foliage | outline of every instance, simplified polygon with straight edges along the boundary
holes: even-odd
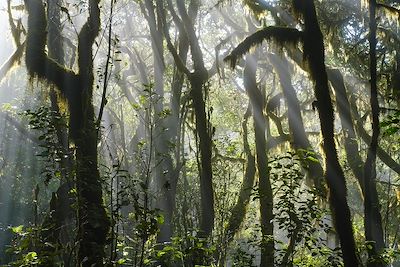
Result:
[[[108,202],[110,206],[110,211],[112,223],[112,234],[109,246],[111,253],[111,257],[110,262],[117,265],[132,264],[136,267],[136,264],[146,264],[149,262],[148,257],[151,253],[150,248],[154,243],[154,239],[159,230],[159,225],[164,224],[164,219],[159,209],[153,208],[148,205],[145,200],[152,197],[144,181],[134,178],[117,163],[108,168],[103,165],[104,183],[109,185],[104,189],[108,196]],[[120,227],[127,230],[122,236],[119,231]],[[133,209],[128,213],[126,217],[122,214],[131,209]]]
[[[74,245],[68,244],[65,246],[45,240],[45,237],[53,226],[53,222],[46,224],[46,220],[54,216],[54,210],[50,212],[41,210],[41,198],[48,199],[48,193],[58,186],[61,179],[61,174],[60,161],[66,156],[57,139],[56,127],[64,127],[65,125],[63,118],[58,112],[52,111],[50,107],[46,106],[41,106],[35,110],[28,110],[23,113],[23,117],[28,119],[29,126],[39,133],[37,139],[39,143],[40,153],[34,155],[43,162],[40,173],[41,181],[37,184],[33,191],[33,203],[30,208],[33,210],[34,222],[28,227],[29,224],[10,227],[10,229],[14,235],[14,239],[12,244],[8,251],[12,255],[13,260],[11,264],[18,266],[34,266],[42,264],[46,265],[49,261],[53,264],[62,264],[59,262],[62,257],[62,253],[68,254],[71,249]],[[49,190],[41,190],[41,183],[44,183],[44,188]],[[43,254],[40,254],[42,251],[47,251]],[[47,207],[47,204],[43,206]]]
[[[26,228],[22,225],[18,226],[12,227],[9,228],[15,236],[13,242],[11,246],[7,251],[9,253],[13,255],[13,260],[10,264],[13,266],[39,266],[42,260],[38,258],[38,255],[35,251],[40,243],[38,236],[40,230],[36,227],[28,227]]]
[[[255,259],[255,255],[250,253],[247,248],[243,248],[243,247],[239,245],[233,252],[232,261],[233,266],[253,267],[254,266]]]
[[[390,136],[399,133],[400,127],[400,111],[397,111],[392,114],[387,115],[385,119],[380,123],[380,127],[382,127],[384,136]]]
[[[27,110],[22,114],[28,119],[29,125],[34,130],[39,132],[38,139],[40,143],[39,146],[43,151],[37,155],[45,164],[42,174],[44,178],[44,182],[47,186],[53,178],[61,179],[60,163],[64,158],[69,157],[64,152],[57,137],[57,128],[65,127],[65,119],[61,116],[59,112],[53,110],[47,106],[41,106],[36,110]]]
[[[341,253],[337,246],[327,205],[309,185],[306,173],[317,163],[322,162],[318,148],[322,143],[315,108],[318,104],[310,90],[313,86],[302,58],[306,17],[293,15],[293,1],[286,0],[274,1],[208,1],[189,0],[181,1],[114,1],[115,14],[109,14],[110,1],[102,1],[102,30],[94,45],[94,95],[88,100],[100,107],[104,104],[104,117],[94,119],[99,132],[93,148],[97,147],[103,200],[112,224],[106,240],[104,263],[112,266],[193,266],[196,261],[208,266],[258,266],[260,261],[261,239],[259,192],[256,187],[247,186],[243,178],[255,147],[254,125],[248,125],[247,119],[252,116],[252,106],[248,107],[248,94],[243,88],[243,65],[240,58],[256,46],[260,55],[255,78],[264,98],[270,100],[279,93],[280,87],[292,81],[299,103],[282,95],[278,100],[279,109],[261,113],[268,125],[266,132],[270,173],[274,196],[274,235],[276,263],[282,266],[342,266]],[[0,117],[0,209],[4,214],[0,224],[1,232],[9,226],[14,238],[0,238],[0,246],[9,245],[12,257],[0,262],[17,266],[46,265],[42,252],[43,245],[74,258],[80,242],[75,240],[63,245],[44,242],[41,236],[48,228],[40,225],[47,212],[55,186],[64,178],[63,159],[74,156],[72,150],[78,147],[68,140],[60,147],[57,129],[67,127],[65,116],[45,105],[35,108],[39,102],[36,94],[25,92],[25,98],[8,93],[16,89],[24,92],[27,79],[21,68],[17,68],[1,85],[0,100],[3,107]],[[377,161],[377,181],[387,247],[378,260],[398,265],[400,187],[398,172],[399,102],[396,98],[399,90],[399,31],[397,19],[383,10],[395,11],[400,7],[395,1],[383,1],[378,12],[377,72],[382,123],[378,154],[386,153],[388,160]],[[370,113],[367,97],[369,79],[367,10],[357,1],[340,0],[336,1],[312,1],[316,7],[318,21],[323,33],[327,67],[341,72],[354,101],[350,116],[356,128],[354,145],[361,158],[365,156],[370,129],[366,122]],[[215,216],[214,227],[209,239],[200,238],[198,231],[201,220],[201,161],[190,79],[197,77],[192,72],[200,60],[208,70],[204,96],[206,117],[210,126],[213,191]],[[65,68],[58,68],[68,79],[57,79],[54,83],[68,88],[72,78],[77,83],[72,86],[79,90],[81,85],[71,71],[82,70],[77,52],[85,42],[78,45],[79,31],[88,12],[88,1],[62,0],[60,8],[61,29],[59,33],[64,47]],[[369,244],[365,242],[362,199],[357,181],[351,178],[348,159],[343,157],[341,163],[345,168],[358,256],[366,263]],[[300,104],[305,134],[314,153],[294,142],[288,117],[291,104]],[[279,53],[295,63],[285,78],[279,81],[269,55]],[[179,72],[174,56],[165,44],[165,33],[171,34],[171,42],[188,72],[186,76]],[[334,135],[339,155],[345,155],[341,136],[347,133],[335,120]],[[24,36],[22,6],[14,7],[10,19],[19,25]],[[234,235],[227,231],[235,206],[241,206]],[[171,197],[172,219],[159,205],[168,193]],[[172,229],[167,242],[158,240],[169,218]],[[40,64],[43,78],[58,66],[49,58],[50,65]],[[51,85],[29,81],[33,92],[39,87],[47,92]],[[42,41],[39,57],[47,56],[49,48]],[[67,101],[72,111],[82,106],[78,101]],[[221,62],[224,57],[236,71],[226,70]],[[109,61],[107,47],[112,47],[114,60]],[[25,109],[21,121],[14,115]],[[40,188],[39,199],[34,197],[38,183]],[[109,90],[100,92],[102,82]],[[253,192],[251,201],[244,192]],[[332,102],[339,111],[340,101]],[[76,198],[77,190],[73,189],[69,192]],[[58,265],[61,256],[53,255]],[[104,62],[111,68],[104,72]],[[73,170],[69,178],[75,179]],[[19,101],[27,103],[16,106]]]
[[[208,245],[207,240],[198,236],[198,231],[192,230],[194,231],[189,232],[184,236],[177,236],[173,237],[170,243],[165,244],[161,244],[162,249],[160,250],[157,249],[157,244],[155,251],[153,262],[159,262],[166,266],[170,266],[174,264],[182,264],[182,266],[191,266],[195,262],[203,261],[204,266],[214,266],[208,263],[213,261],[213,255],[215,252],[215,247]]]
[[[285,155],[276,157],[270,161],[271,174],[276,198],[275,203],[275,216],[274,220],[278,226],[278,229],[284,233],[288,244],[283,240],[278,240],[281,245],[278,251],[278,262],[283,265],[308,266],[341,266],[341,257],[340,259],[338,248],[332,249],[327,246],[327,239],[329,234],[332,230],[328,218],[327,211],[321,207],[317,190],[313,188],[308,188],[303,184],[304,178],[300,161],[296,154],[290,152]]]

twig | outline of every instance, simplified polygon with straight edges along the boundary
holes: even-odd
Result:
[[[97,119],[96,124],[98,128],[97,131],[99,131],[102,117],[103,116],[104,108],[107,103],[106,95],[107,91],[108,79],[108,73],[110,64],[112,40],[112,20],[113,16],[114,0],[111,1],[110,10],[109,29],[108,44],[108,48],[106,64],[104,74],[103,92],[101,101],[99,114]]]

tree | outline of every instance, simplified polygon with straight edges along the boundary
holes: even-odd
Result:
[[[303,0],[285,1],[163,0],[119,1],[25,0],[26,6],[15,0],[6,0],[1,11],[9,17],[10,42],[15,43],[17,50],[6,43],[4,48],[13,56],[0,55],[4,64],[0,72],[0,119],[6,123],[0,125],[0,208],[3,215],[0,222],[1,247],[10,251],[1,253],[1,264],[21,265],[151,265],[174,266],[208,265],[249,266],[333,266],[388,265],[396,262],[399,233],[399,151],[398,69],[400,44],[397,21],[400,4],[390,1],[360,5],[356,0],[321,1]],[[226,55],[236,69],[230,72],[221,61]],[[26,67],[17,65],[26,52]],[[25,90],[27,84],[40,90]],[[1,22],[7,22],[7,16],[0,17]]]
[[[99,1],[95,0],[89,1],[89,17],[79,33],[78,40],[78,59],[79,73],[75,73],[56,62],[46,54],[45,47],[47,39],[46,29],[47,25],[44,4],[39,0],[26,0],[25,4],[29,14],[28,23],[28,31],[26,49],[26,65],[30,76],[55,85],[68,103],[68,109],[70,114],[69,127],[70,133],[76,149],[76,165],[75,169],[76,177],[78,216],[78,238],[79,242],[78,261],[84,266],[90,266],[94,264],[98,266],[103,266],[104,248],[109,227],[109,221],[102,202],[102,190],[99,172],[97,168],[97,130],[95,126],[95,118],[92,100],[93,86],[93,58],[92,47],[100,27],[100,16]]]
[[[203,56],[195,30],[192,19],[196,17],[199,6],[198,1],[191,1],[187,11],[184,1],[177,1],[177,7],[180,17],[176,13],[171,1],[167,1],[167,8],[170,12],[181,34],[186,33],[190,49],[194,67],[193,73],[184,64],[172,42],[168,31],[168,27],[163,9],[162,1],[157,1],[158,13],[163,20],[164,33],[167,43],[168,48],[174,58],[175,63],[180,71],[185,74],[190,83],[191,87],[190,93],[194,111],[196,118],[196,134],[198,137],[200,156],[199,172],[200,176],[201,206],[200,232],[203,237],[209,237],[212,231],[214,224],[214,201],[212,179],[212,163],[211,165],[212,147],[211,132],[212,128],[207,117],[206,106],[206,99],[208,92],[207,82],[209,78],[209,71],[205,68]]]
[[[377,76],[377,70],[376,47],[377,42],[376,37],[376,30],[377,28],[375,15],[376,13],[376,0],[369,0],[369,38],[370,74],[370,80],[371,90],[370,101],[372,117],[372,136],[367,155],[364,167],[364,184],[365,190],[364,197],[364,205],[365,215],[364,219],[365,229],[365,236],[368,243],[367,247],[371,247],[368,251],[369,257],[368,266],[372,267],[385,266],[378,258],[379,253],[381,253],[385,246],[384,241],[379,201],[376,185],[376,159],[379,135],[380,131],[379,126],[379,106],[378,99]]]
[[[289,71],[289,61],[271,53],[269,56],[270,61],[278,75],[282,93],[287,104],[288,114],[288,124],[291,137],[291,141],[293,148],[298,154],[305,169],[309,174],[310,178],[320,193],[322,197],[326,198],[326,189],[324,188],[324,184],[322,180],[323,176],[323,170],[321,165],[315,156],[316,154],[309,141],[305,131],[302,117],[300,104],[294,88],[291,82],[291,75]]]
[[[266,120],[264,116],[265,102],[264,97],[257,85],[256,77],[257,63],[255,55],[247,55],[245,66],[243,73],[244,86],[251,102],[254,125],[256,152],[256,158],[259,181],[259,187],[258,192],[260,199],[260,221],[262,237],[261,246],[261,261],[260,266],[274,266],[274,248],[273,217],[273,197],[269,174],[266,140],[265,136],[266,132]]]
[[[314,4],[312,0],[305,1],[294,1],[294,8],[302,17],[304,21],[304,28],[301,32],[293,28],[277,27],[271,26],[257,32],[246,39],[234,49],[231,53],[225,60],[230,61],[234,68],[237,58],[248,51],[251,47],[262,42],[265,39],[274,41],[280,45],[302,43],[304,51],[304,58],[308,64],[309,72],[311,77],[315,84],[314,92],[316,98],[323,142],[322,146],[326,163],[325,177],[329,188],[330,198],[330,203],[343,254],[343,258],[345,266],[358,266],[359,264],[357,257],[351,222],[351,216],[347,201],[347,192],[345,179],[343,171],[338,160],[334,137],[334,125],[333,109],[329,90],[325,64],[324,45],[322,33],[319,26]]]
[[[164,50],[162,46],[164,41],[163,28],[163,22],[159,12],[157,12],[157,8],[152,1],[147,0],[139,4],[146,19],[150,29],[152,44],[155,86],[154,90],[158,99],[155,104],[155,112],[157,125],[155,136],[155,176],[157,187],[155,191],[160,193],[156,206],[163,212],[164,218],[164,222],[160,227],[160,232],[158,236],[159,243],[170,242],[173,234],[172,219],[175,206],[176,189],[181,165],[179,157],[176,157],[180,148],[177,144],[180,139],[180,100],[182,96],[182,88],[184,80],[182,72],[174,66],[174,71],[172,79],[170,103],[168,107],[165,103],[165,84],[165,67]],[[179,50],[178,54],[184,63],[186,62],[189,44],[185,33],[179,33]]]

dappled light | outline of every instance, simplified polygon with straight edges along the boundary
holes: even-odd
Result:
[[[0,54],[0,266],[172,266],[242,266],[279,267],[310,266],[379,267],[400,266],[400,156],[399,152],[400,116],[400,3],[387,0],[246,0],[240,1],[212,0],[4,0],[0,2],[0,33],[2,45]]]

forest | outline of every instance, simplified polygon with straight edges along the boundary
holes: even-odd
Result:
[[[0,201],[0,266],[108,266],[215,267],[219,266],[268,267],[400,267],[400,2],[395,0],[37,0],[0,0]]]

